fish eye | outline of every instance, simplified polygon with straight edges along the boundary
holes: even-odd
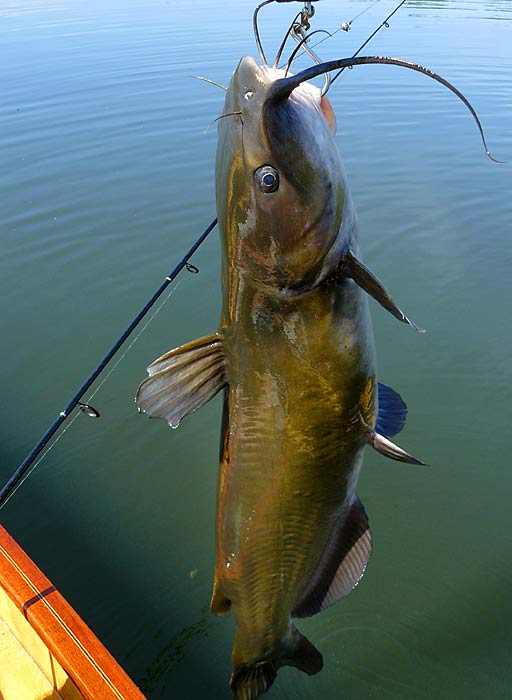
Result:
[[[264,165],[257,169],[254,174],[254,179],[255,183],[263,193],[272,193],[277,191],[279,187],[279,175],[276,169],[269,165]]]

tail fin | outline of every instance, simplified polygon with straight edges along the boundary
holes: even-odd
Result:
[[[293,626],[291,638],[281,657],[269,660],[262,660],[252,664],[243,664],[234,669],[230,680],[230,684],[235,700],[255,700],[270,688],[276,677],[279,668],[286,665],[293,666],[310,675],[318,673],[323,667],[322,654]]]
[[[277,674],[277,666],[276,662],[268,661],[261,661],[252,666],[241,666],[232,673],[230,681],[230,686],[235,700],[254,700],[269,689],[273,683]]]

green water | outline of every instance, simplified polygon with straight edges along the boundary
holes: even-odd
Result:
[[[368,47],[367,53],[405,57],[435,69],[463,90],[480,114],[492,153],[510,162],[498,167],[485,158],[474,122],[456,97],[425,77],[393,67],[364,66],[345,72],[329,93],[338,117],[338,140],[359,214],[365,258],[409,315],[430,332],[418,336],[372,303],[381,379],[401,391],[409,406],[408,422],[399,443],[432,465],[425,469],[392,463],[368,451],[359,490],[369,514],[374,536],[374,552],[364,580],[351,597],[299,626],[324,655],[325,671],[311,679],[290,668],[281,671],[269,699],[504,699],[512,697],[512,573],[510,425],[512,110],[512,4],[507,0],[410,0]],[[7,478],[192,241],[214,216],[215,126],[206,128],[221,111],[223,92],[189,77],[197,73],[226,84],[241,55],[256,53],[251,26],[253,2],[191,3],[122,0],[5,0],[0,7],[0,179],[1,223],[0,294],[2,299],[0,477]],[[149,361],[171,347],[215,329],[220,307],[219,246],[215,232],[193,259],[201,274],[182,273],[167,304],[90,402],[103,414],[99,421],[80,415],[3,510],[1,519],[152,699],[227,698],[233,619],[215,619],[208,611],[213,562],[216,473],[221,407],[219,397],[173,431],[136,413],[132,397]],[[383,0],[318,49],[323,60],[350,55],[395,5]],[[371,4],[326,0],[318,4],[314,27],[333,31]],[[262,10],[262,37],[268,53],[273,54],[298,3]]]

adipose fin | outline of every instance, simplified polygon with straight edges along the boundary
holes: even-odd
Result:
[[[375,431],[389,438],[399,433],[405,426],[407,411],[407,406],[400,395],[392,388],[380,382],[378,384],[378,414]]]

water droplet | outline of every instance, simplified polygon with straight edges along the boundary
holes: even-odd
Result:
[[[180,424],[180,420],[174,420],[170,419],[172,420],[169,423],[170,427],[175,430],[176,429],[178,428]]]
[[[100,413],[93,407],[88,404],[80,402],[78,402],[78,406],[81,411],[89,417],[96,418],[100,417]]]
[[[244,96],[246,100],[251,100],[253,97],[255,93],[252,91],[247,91]]]

